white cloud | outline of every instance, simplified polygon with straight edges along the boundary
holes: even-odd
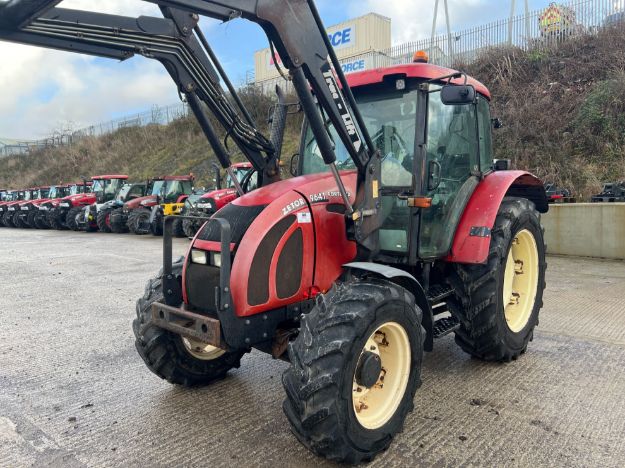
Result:
[[[0,137],[29,139],[44,137],[64,123],[71,122],[78,127],[109,119],[112,114],[140,109],[148,109],[155,104],[163,105],[178,101],[175,85],[158,62],[135,57],[122,64],[80,55],[14,44],[0,42],[0,55],[3,65],[0,69]],[[140,1],[112,0],[101,2],[90,0],[67,0],[59,6],[71,8],[134,16],[143,14],[161,16],[155,5]]]
[[[350,10],[353,15],[361,15],[372,11],[391,18],[394,44],[412,41],[429,37],[431,33],[435,0],[350,0]],[[475,19],[482,19],[486,22],[485,7],[489,2],[485,0],[448,0],[451,28],[456,30],[458,25],[465,25]],[[445,26],[445,18],[443,4],[443,0],[440,0],[438,19],[437,23],[438,31],[442,31]]]

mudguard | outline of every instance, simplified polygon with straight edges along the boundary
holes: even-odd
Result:
[[[392,267],[386,265],[369,262],[353,262],[342,265],[346,269],[358,270],[369,272],[385,278],[405,288],[414,295],[416,303],[422,311],[422,324],[426,331],[426,337],[424,345],[424,351],[433,351],[433,312],[424,289],[414,276],[402,270]]]
[[[548,202],[543,182],[535,176],[525,171],[496,171],[486,176],[477,187],[467,205],[456,231],[450,254],[446,257],[446,261],[455,263],[476,264],[483,264],[487,259],[490,245],[491,233],[498,211],[504,197],[509,196],[525,198],[533,202],[539,212],[544,213],[548,212]]]

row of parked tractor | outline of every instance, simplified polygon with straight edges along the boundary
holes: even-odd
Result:
[[[180,215],[193,218],[177,219],[173,222],[174,234],[178,237],[193,237],[202,225],[212,214],[238,196],[231,174],[241,183],[249,183],[253,173],[251,163],[240,163],[234,165],[222,184],[219,168],[215,166],[214,188],[207,190],[194,187],[194,175],[177,176],[173,175],[156,177],[140,182],[130,182],[127,175],[101,175],[83,179],[79,182],[14,190],[0,190],[0,227],[65,230],[113,233],[133,233],[137,235],[162,235],[164,217]]]

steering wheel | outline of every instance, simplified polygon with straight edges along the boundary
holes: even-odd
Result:
[[[247,172],[243,178],[240,183],[242,189],[244,193],[248,193],[249,191],[249,186],[253,175],[257,172],[256,169],[252,168]]]

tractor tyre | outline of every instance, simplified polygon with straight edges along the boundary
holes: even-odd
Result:
[[[150,230],[148,226],[148,222],[150,217],[151,212],[147,209],[143,208],[139,208],[132,211],[129,216],[127,223],[127,225],[130,231],[137,235],[146,235],[150,233]]]
[[[110,208],[106,209],[103,209],[98,212],[96,218],[97,225],[100,232],[106,233],[110,233],[112,232],[110,220],[110,217],[113,210]]]
[[[76,219],[76,218],[84,208],[85,207],[73,207],[67,212],[66,219],[66,224],[67,228],[74,231],[78,231],[80,230],[77,224]]]
[[[523,198],[505,197],[499,210],[493,229],[487,262],[482,265],[454,265],[449,281],[455,289],[455,295],[448,303],[449,309],[461,324],[455,335],[456,343],[467,353],[482,360],[510,362],[526,352],[528,344],[533,338],[533,332],[539,321],[539,312],[543,304],[543,292],[545,288],[545,274],[547,265],[545,258],[544,230],[541,226],[540,215],[532,202]]]
[[[20,211],[15,211],[13,217],[13,225],[18,228],[22,229],[27,227],[20,217],[21,213],[21,209]]]
[[[425,332],[421,324],[422,312],[416,304],[413,295],[403,288],[386,280],[372,278],[348,280],[335,286],[326,294],[319,297],[315,306],[302,320],[298,337],[289,344],[288,353],[291,365],[282,376],[287,398],[282,405],[295,436],[314,453],[334,461],[354,464],[369,461],[390,445],[395,434],[401,431],[407,414],[413,409],[413,398],[421,382],[420,376]]]
[[[3,211],[0,215],[0,227],[6,227],[5,223],[4,222],[4,213]]]
[[[46,213],[45,211],[39,211],[35,214],[34,219],[34,224],[37,229],[49,229],[50,227],[48,223],[47,224]]]
[[[61,230],[66,230],[64,211],[57,208],[54,208],[46,213],[46,219],[48,223],[52,229]]]
[[[240,367],[240,360],[247,350],[235,351],[230,352],[188,339],[155,326],[149,323],[152,314],[151,305],[164,300],[162,289],[162,269],[160,274],[147,283],[144,296],[137,301],[136,309],[137,317],[133,322],[133,330],[136,338],[135,347],[149,369],[155,374],[171,383],[187,387],[207,385],[226,376],[229,370]],[[173,265],[173,271],[176,276],[182,273],[183,260],[181,259]]]
[[[25,222],[26,227],[33,229],[36,229],[37,227],[35,222],[35,218],[38,213],[39,210],[36,208],[34,208],[30,210],[29,209]]]
[[[120,234],[126,233],[128,232],[128,228],[126,223],[118,223],[110,222],[110,228],[113,233]],[[111,212],[111,215],[117,211],[123,211],[123,208],[117,208]]]
[[[162,216],[158,215],[157,214],[151,224],[151,228],[150,230],[153,236],[162,236],[163,234],[163,225],[164,219]]]
[[[181,219],[177,219],[173,221],[172,231],[174,237],[182,238],[186,237],[183,227],[183,220]]]
[[[185,219],[182,226],[184,233],[186,237],[193,238],[202,226],[205,221],[190,219]]]
[[[13,223],[13,212],[9,211],[6,211],[3,216],[3,223],[5,227],[16,227]]]

